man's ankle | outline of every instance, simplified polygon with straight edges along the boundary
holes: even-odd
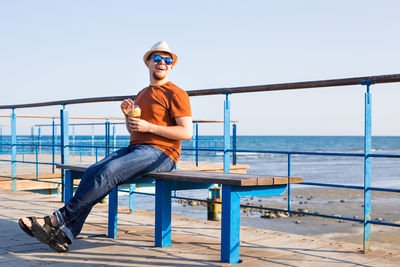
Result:
[[[58,226],[58,222],[57,217],[53,214],[54,215],[50,215],[51,223],[53,227],[57,227]]]

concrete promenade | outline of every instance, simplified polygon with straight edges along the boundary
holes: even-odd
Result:
[[[8,190],[0,189],[0,266],[40,266],[44,265],[65,266],[224,266],[228,265],[219,262],[220,252],[220,223],[173,216],[172,227],[172,246],[168,248],[154,248],[154,213],[140,210],[133,214],[128,214],[127,208],[121,208],[119,215],[119,236],[115,239],[110,239],[105,236],[107,224],[107,207],[104,203],[96,205],[88,219],[80,238],[74,241],[68,253],[59,253],[52,251],[49,247],[26,235],[19,227],[17,222],[20,217],[32,215],[39,216],[45,216],[63,204],[56,197],[21,191],[13,194]],[[400,266],[400,251],[374,248],[368,255],[360,253],[360,245],[338,242],[330,240],[247,227],[241,227],[241,258],[243,262],[236,266],[381,266]]]

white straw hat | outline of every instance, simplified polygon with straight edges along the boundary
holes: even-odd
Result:
[[[165,52],[171,54],[173,61],[172,66],[173,66],[177,63],[178,59],[177,55],[170,51],[168,44],[164,41],[159,41],[151,47],[149,51],[148,51],[144,54],[143,59],[146,65],[146,62],[151,54],[158,51],[163,52]]]

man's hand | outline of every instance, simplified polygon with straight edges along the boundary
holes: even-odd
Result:
[[[144,120],[132,117],[130,117],[126,120],[128,121],[129,129],[130,131],[135,132],[151,132],[151,130],[152,126],[154,125]]]
[[[128,99],[124,99],[122,103],[121,104],[121,109],[125,116],[128,116],[128,109],[133,107],[134,102],[132,101],[134,100]]]

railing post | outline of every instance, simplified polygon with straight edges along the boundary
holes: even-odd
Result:
[[[234,123],[233,126],[232,140],[233,154],[233,160],[232,164],[235,165],[236,165],[237,157],[236,153],[237,143],[237,138],[236,123]]]
[[[39,125],[38,130],[38,142],[37,147],[40,152],[41,148],[41,128]]]
[[[30,151],[33,153],[35,139],[34,132],[34,126],[32,126],[31,129],[31,142],[32,146],[29,147],[31,147]]]
[[[72,155],[75,155],[76,150],[75,143],[75,125],[72,125],[72,136],[71,145],[71,149]]]
[[[12,187],[12,191],[14,194],[17,190],[16,181],[15,179],[16,175],[16,171],[17,165],[16,167],[17,153],[17,145],[16,126],[16,116],[15,111],[16,110],[12,109],[11,120],[11,167]]]
[[[38,157],[39,153],[39,146],[36,146],[35,155],[35,159],[36,175],[36,180],[40,179],[39,178],[39,155]]]
[[[110,153],[110,124],[108,120],[105,123],[105,156],[108,156]]]
[[[56,172],[55,171],[55,134],[56,136],[55,129],[55,119],[53,116],[52,121],[52,173]]]
[[[291,185],[289,181],[288,185],[287,196],[287,208],[290,213],[291,210]],[[287,174],[289,178],[291,175],[291,154],[288,154],[288,174]]]
[[[195,125],[196,129],[195,127],[196,142],[195,147],[196,145],[196,154],[195,158],[196,162],[196,167],[198,167],[199,157],[199,136],[198,127],[198,123],[197,121]]]
[[[195,137],[196,129],[196,124],[198,122],[193,123],[193,132],[194,134],[192,136],[192,161],[196,161],[196,135]]]
[[[94,139],[95,139],[94,134],[94,126],[92,123],[91,127],[92,125],[91,130],[91,140],[92,148],[91,152],[92,151],[91,155],[92,157],[95,152],[95,147],[94,149],[95,144]],[[97,163],[97,160],[96,161]]]
[[[68,112],[65,108],[64,104],[63,107],[60,111],[60,115],[61,135],[60,149],[61,157],[61,164],[67,164],[69,161],[69,147],[68,116]],[[62,170],[62,194],[61,192],[62,202],[66,201],[65,200],[65,172],[66,171]]]
[[[371,224],[367,221],[371,220],[371,193],[370,189],[371,183],[371,158],[368,156],[371,152],[371,143],[372,139],[371,126],[371,104],[370,85],[374,83],[371,81],[362,81],[361,84],[366,85],[365,102],[365,107],[364,142],[364,224],[363,247],[364,253],[367,253],[370,249],[370,240]]]
[[[229,174],[230,170],[230,153],[229,151],[231,142],[230,141],[230,108],[229,93],[227,92],[225,93],[226,99],[224,102],[224,172]]]
[[[135,208],[136,192],[136,184],[130,184],[129,187],[129,205],[130,213],[133,214],[135,213]]]
[[[116,126],[117,125],[113,124],[113,147],[112,151],[114,151],[116,147]]]

